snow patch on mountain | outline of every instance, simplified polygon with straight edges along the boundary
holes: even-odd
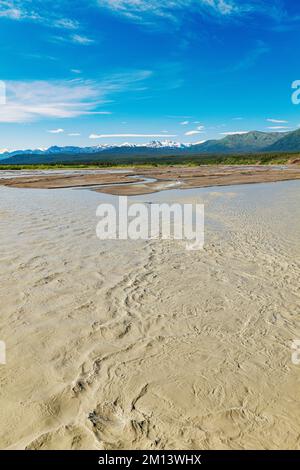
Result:
[[[10,152],[5,149],[3,151],[0,158],[5,158],[14,156],[19,155],[29,155],[36,154],[34,155],[53,154],[91,154],[100,152],[105,150],[123,148],[146,148],[159,149],[168,148],[181,149],[188,148],[194,144],[185,144],[178,142],[165,140],[163,141],[153,141],[148,143],[142,144],[137,144],[125,142],[121,144],[100,144],[96,146],[85,147],[67,146],[62,147],[56,146],[52,146],[48,148],[42,149],[35,149],[17,150]]]

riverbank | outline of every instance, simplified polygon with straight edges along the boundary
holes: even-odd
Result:
[[[258,183],[274,182],[300,179],[300,165],[238,165],[216,166],[207,165],[195,167],[182,167],[172,166],[157,168],[138,168],[133,167],[121,170],[112,169],[102,170],[69,170],[21,171],[16,174],[12,171],[8,171],[0,173],[0,185],[18,188],[45,189],[74,188],[88,188],[98,192],[116,195],[126,195],[130,196],[155,193],[175,187],[179,189],[186,189],[206,187]]]

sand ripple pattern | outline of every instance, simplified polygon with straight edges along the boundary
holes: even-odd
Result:
[[[291,363],[291,341],[300,337],[300,266],[299,262],[300,194],[298,182],[277,184],[272,190],[265,189],[261,195],[251,187],[201,192],[206,203],[211,224],[207,227],[205,251],[187,253],[182,242],[163,241],[135,242],[101,242],[95,238],[95,208],[100,196],[91,192],[83,201],[80,193],[63,191],[49,196],[47,191],[32,193],[30,201],[22,190],[6,189],[0,213],[0,232],[2,243],[0,296],[1,313],[0,336],[7,341],[8,364],[0,369],[1,379],[0,448],[41,449],[255,449],[300,448],[300,368]]]

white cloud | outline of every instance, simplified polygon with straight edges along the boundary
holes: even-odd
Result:
[[[196,126],[198,127],[194,130],[187,131],[185,134],[187,136],[191,136],[203,133],[204,131],[205,126],[201,125],[200,126]]]
[[[71,43],[79,45],[87,46],[92,44],[95,43],[95,40],[83,35],[76,34],[66,35],[66,34],[62,36],[56,35],[50,36],[49,40],[52,42]]]
[[[61,17],[61,10],[56,10],[53,6],[53,2],[49,0],[0,0],[0,18],[4,18],[16,21],[30,21],[42,23],[48,26],[57,27],[67,29],[76,29],[79,27],[79,23],[75,20],[68,18]]]
[[[290,127],[284,126],[269,126],[268,129],[273,130],[286,130],[290,129]]]
[[[5,18],[13,20],[20,20],[22,17],[22,11],[16,8],[6,8],[8,9],[0,10],[0,18]],[[1,8],[1,4],[0,6]]]
[[[64,133],[64,129],[58,128],[60,129],[56,129],[50,130],[48,132],[53,134],[57,134]]]
[[[189,121],[184,121],[180,123],[181,125],[185,126],[189,124]]]
[[[85,45],[89,45],[94,43],[95,41],[92,39],[85,36],[84,36],[77,34],[73,34],[70,38],[71,41],[78,44]]]
[[[53,25],[57,27],[66,28],[64,29],[74,30],[79,28],[79,24],[77,21],[67,18],[61,18],[56,21],[55,21]]]
[[[281,124],[282,123],[288,123],[288,121],[286,120],[274,119],[268,118],[267,120],[268,122]]]
[[[197,13],[209,19],[218,18],[225,18],[247,16],[253,13],[258,12],[264,15],[269,16],[277,20],[281,17],[282,13],[280,7],[272,8],[268,5],[266,5],[265,0],[245,0],[242,2],[238,0],[160,0],[98,0],[99,7],[108,9],[117,14],[121,15],[134,22],[142,22],[149,25],[157,25],[157,20],[162,19],[169,21],[178,22],[183,21],[185,14],[190,16]]]
[[[246,134],[250,131],[231,131],[229,132],[223,132],[219,134],[222,135],[228,136],[232,135],[237,135],[241,134],[240,135]]]
[[[154,16],[174,20],[177,14],[183,10],[191,10],[206,13],[209,15],[216,15],[225,16],[233,14],[239,14],[239,12],[245,10],[234,0],[175,0],[163,0],[165,1],[157,0],[98,0],[99,7],[107,8],[132,20],[137,21],[144,15]]]
[[[177,137],[176,135],[156,134],[136,134],[132,133],[134,134],[92,134],[88,137],[91,139],[114,138],[148,138]]]
[[[192,130],[185,133],[186,136],[191,136],[203,133],[199,130]]]
[[[7,96],[6,105],[0,107],[0,122],[25,122],[37,120],[43,118],[70,118],[90,114],[97,112],[97,106],[104,102],[105,90],[97,90],[97,84],[89,81],[69,80],[71,81],[52,81],[6,82],[6,86]]]
[[[286,13],[279,1],[272,5],[266,3],[265,0],[221,0],[94,0],[91,2],[86,2],[85,7],[87,8],[94,3],[98,3],[99,8],[111,10],[114,13],[125,17],[129,20],[136,22],[142,22],[147,25],[157,26],[158,20],[166,20],[175,24],[184,21],[185,17],[197,14],[208,19],[233,18],[237,17],[248,16],[256,12],[272,18],[279,24],[286,19]],[[34,21],[42,23],[48,26],[64,28],[68,30],[75,29],[79,25],[77,21],[71,18],[65,18],[62,13],[65,4],[69,3],[62,1],[56,2],[57,8],[53,8],[53,0],[0,0],[0,18],[3,17],[13,20],[24,21]],[[80,1],[84,4],[83,0]]]
[[[73,137],[79,136],[82,134],[78,133],[69,133],[68,136]]]
[[[132,71],[134,72],[114,75],[103,81],[85,80],[80,79],[53,81],[6,81],[6,104],[0,107],[0,122],[27,122],[39,120],[45,118],[72,118],[80,116],[97,114],[101,115],[112,114],[107,110],[98,109],[106,104],[109,96],[129,90],[135,90],[138,83],[146,79],[151,75],[151,71]]]

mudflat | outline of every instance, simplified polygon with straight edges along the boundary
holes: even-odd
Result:
[[[0,423],[0,448],[8,449],[300,449],[300,415],[300,368],[292,360],[292,342],[300,337],[299,309],[300,247],[300,181],[268,184],[165,191],[130,200],[145,202],[201,202],[206,205],[205,250],[190,252],[185,249],[185,242],[168,240],[99,240],[96,236],[96,208],[100,202],[115,202],[116,197],[91,191],[62,189],[55,191],[0,186],[1,209],[0,214],[1,256],[0,263],[0,339],[6,343],[6,365],[0,365]]]

